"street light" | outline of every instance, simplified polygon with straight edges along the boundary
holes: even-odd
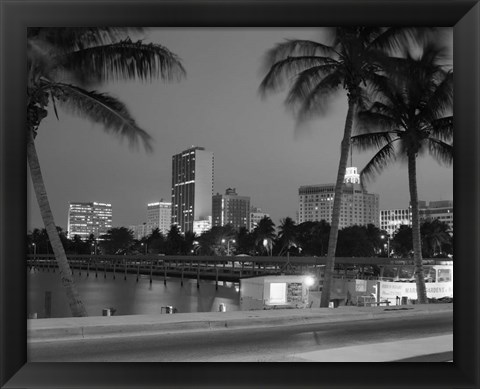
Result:
[[[309,275],[308,275],[304,278],[304,282],[307,287],[310,287],[314,285],[315,283],[315,278],[313,276]]]
[[[145,246],[145,255],[147,254],[148,248],[148,243],[146,243],[142,242],[141,245],[142,247]]]
[[[34,250],[34,261],[36,258],[36,244],[34,243],[32,243]]]
[[[263,241],[263,245],[267,252],[268,255],[268,239],[264,238]]]
[[[200,248],[199,242],[195,240],[195,241],[191,242],[193,243],[193,249],[191,250],[191,254],[194,255],[196,255],[196,253]]]
[[[387,239],[387,243],[383,245],[385,246],[383,247],[387,247],[387,258],[390,258],[390,239],[389,235],[381,235],[381,238],[382,240],[386,238]]]
[[[96,256],[97,254],[97,250],[96,241],[95,241],[91,243],[91,245],[93,249],[93,252]]]
[[[236,243],[235,239],[233,239],[229,240],[231,239],[227,240],[227,255],[228,257],[230,254],[230,242],[235,243]],[[225,239],[222,239],[222,243],[225,243],[226,241]]]

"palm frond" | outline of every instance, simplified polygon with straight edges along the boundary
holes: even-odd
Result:
[[[389,131],[393,129],[397,128],[398,124],[397,119],[387,114],[382,113],[373,111],[362,111],[357,114],[356,121],[356,126],[355,130],[361,133],[379,130]]]
[[[296,78],[287,96],[286,102],[287,106],[294,108],[308,96],[311,94],[315,87],[319,83],[328,75],[338,69],[338,65],[334,64],[335,65],[325,65],[309,68],[299,73]]]
[[[387,166],[396,161],[396,156],[395,149],[392,143],[399,139],[395,139],[391,142],[390,142],[380,149],[366,165],[362,170],[360,174],[361,180],[367,182],[371,181],[384,170]]]
[[[419,53],[410,53],[408,58],[413,60],[417,60],[423,68],[433,70],[432,73],[439,69],[446,68],[442,64],[449,56],[448,49],[443,43],[436,40],[430,39],[422,47],[423,50]]]
[[[374,73],[369,73],[366,79],[366,90],[372,100],[393,103],[397,99],[396,92],[396,88],[399,85],[395,85],[390,75]]]
[[[450,113],[453,107],[453,71],[450,71],[444,75],[444,77],[440,84],[436,84],[432,85],[433,92],[430,97],[426,102],[425,106],[422,110],[421,117],[425,120],[431,122],[435,120],[440,116],[446,113]]]
[[[332,73],[327,75],[319,82],[315,86],[311,92],[305,97],[300,106],[296,115],[297,121],[298,123],[302,123],[317,115],[324,115],[327,111],[329,100],[331,96],[339,91],[339,87],[341,86],[344,79],[341,67]]]
[[[266,53],[263,63],[264,71],[267,72],[274,64],[287,58],[288,57],[297,56],[295,57],[302,56],[312,57],[319,56],[326,56],[334,59],[338,54],[333,47],[309,40],[294,40],[292,39],[276,45]]]
[[[356,106],[357,111],[364,111],[369,109],[369,108],[372,104],[372,96],[371,94],[366,87],[364,87],[359,89],[357,99],[357,108]]]
[[[386,132],[382,131],[383,132],[374,132],[355,135],[351,137],[351,144],[354,149],[361,151],[366,151],[372,149],[379,149],[392,142],[392,138],[391,133]]]
[[[185,76],[186,72],[179,58],[165,47],[153,43],[145,44],[140,41],[134,43],[128,39],[123,41],[107,45],[91,47],[65,54],[58,59],[62,67],[69,72],[72,72],[80,78],[96,81],[128,80],[133,79],[150,80],[154,78],[159,78],[167,80],[179,79]]]
[[[429,152],[439,163],[444,165],[449,166],[453,163],[453,145],[449,144],[437,139],[429,138],[428,140]]]
[[[409,47],[416,46],[422,46],[430,40],[435,29],[431,27],[390,27],[385,29],[382,33],[372,40],[369,46],[374,49],[392,54],[404,54]]]
[[[391,101],[382,102],[378,101],[375,101],[372,105],[369,111],[373,113],[379,114],[391,117],[391,118],[395,118],[397,119],[401,117],[401,111],[398,111],[402,108],[404,108],[404,105],[395,106]]]
[[[126,38],[131,34],[137,35],[143,33],[144,29],[140,27],[49,27],[31,27],[27,29],[27,38],[30,42],[33,40],[43,42],[53,47],[62,52],[69,52],[94,46],[110,44]]]
[[[88,91],[73,85],[58,83],[54,83],[47,85],[57,97],[57,103],[70,113],[80,116],[98,124],[102,125],[106,132],[116,135],[121,139],[126,139],[131,147],[136,147],[141,140],[145,149],[150,152],[152,149],[151,143],[152,139],[150,135],[139,127],[124,104],[118,100],[106,94],[98,93],[94,91]]]
[[[317,69],[319,73],[325,72],[329,69],[337,64],[337,62],[327,57],[321,57],[311,56],[307,57],[303,56],[304,57],[288,57],[285,59],[279,61],[272,66],[260,84],[259,91],[261,96],[265,97],[268,92],[274,92],[276,91],[290,81],[293,76],[306,70],[310,69]],[[313,74],[316,70],[312,70]]]
[[[433,120],[430,127],[432,132],[431,131],[432,136],[440,140],[448,142],[452,140],[453,136],[453,116],[444,117],[439,119]]]
[[[363,27],[362,27],[360,32],[359,37],[363,42],[372,42],[382,34],[386,29],[387,28],[375,26],[365,26]]]

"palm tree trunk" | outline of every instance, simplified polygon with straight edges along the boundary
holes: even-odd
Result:
[[[338,169],[332,213],[332,222],[329,236],[327,257],[325,269],[324,280],[321,297],[320,307],[328,307],[330,300],[331,289],[332,285],[335,261],[335,255],[338,237],[343,188],[350,146],[350,141],[353,125],[353,119],[355,108],[355,102],[349,97],[348,104],[348,109],[344,131],[344,136],[341,145],[341,154]]]
[[[42,217],[59,270],[62,283],[66,293],[71,312],[74,317],[87,316],[87,313],[78,293],[66,255],[57,230],[49,203],[34,142],[32,131],[27,131],[27,157],[35,193],[36,195]]]
[[[428,303],[422,263],[422,252],[421,243],[420,224],[416,175],[416,156],[414,152],[408,152],[408,167],[409,183],[410,197],[412,209],[412,232],[413,248],[417,294],[418,303],[424,304]]]

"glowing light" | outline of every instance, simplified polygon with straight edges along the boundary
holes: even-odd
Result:
[[[314,285],[315,281],[314,277],[310,276],[306,276],[304,280],[304,284],[308,287],[310,287]]]

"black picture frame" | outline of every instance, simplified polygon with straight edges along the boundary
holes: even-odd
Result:
[[[0,340],[0,385],[6,388],[53,387],[133,387],[251,388],[364,387],[479,388],[479,279],[479,178],[480,40],[480,5],[474,0],[411,0],[262,1],[200,1],[55,1],[39,0],[35,1],[1,0],[1,88],[0,243],[1,311]],[[184,27],[332,26],[353,24],[393,26],[397,25],[454,26],[455,119],[454,199],[455,203],[455,262],[454,363],[320,364],[223,364],[86,363],[28,363],[26,340],[26,290],[25,243],[27,212],[26,183],[27,179],[25,123],[26,59],[26,27],[31,26],[75,26],[98,25]]]

